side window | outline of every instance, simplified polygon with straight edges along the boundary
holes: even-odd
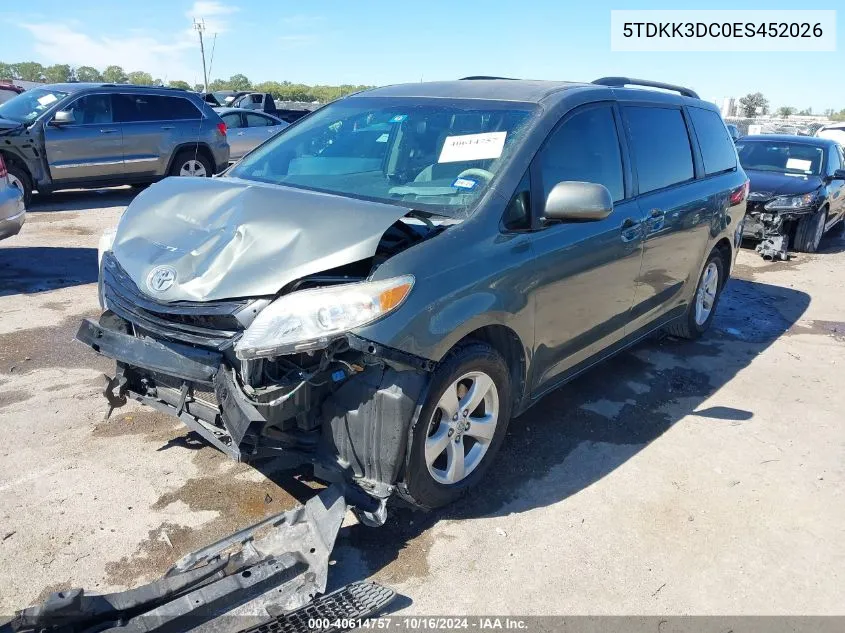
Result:
[[[251,96],[251,100],[253,104],[259,104],[259,106],[262,102],[262,95],[258,94],[254,94]]]
[[[719,114],[713,111],[695,107],[689,107],[688,109],[701,151],[706,175],[710,175],[731,170],[736,168],[736,151],[726,127]]]
[[[185,98],[143,94],[124,94],[119,96],[119,107],[117,108],[120,120],[126,122],[168,121],[175,120],[200,119],[202,114],[192,103]]]
[[[242,126],[240,113],[235,112],[231,113],[228,113],[221,116],[228,129],[234,129],[241,128]]]
[[[190,101],[187,98],[162,96],[157,98],[161,100],[161,106],[167,114],[167,119],[172,120],[197,120],[203,117],[197,107]]]
[[[842,169],[842,164],[840,156],[841,151],[838,146],[831,146],[828,153],[829,157],[828,160],[827,175],[833,175],[836,170]]]
[[[274,125],[275,121],[267,117],[255,114],[245,114],[246,122],[246,126],[251,128],[252,127],[264,127]]]
[[[530,228],[530,179],[529,172],[526,172],[519,184],[505,211],[503,218],[503,223],[506,229],[511,230],[524,230]]]
[[[108,124],[113,122],[114,120],[111,96],[106,94],[99,94],[83,96],[74,101],[72,105],[66,109],[72,111],[74,116],[75,124],[81,125],[86,124]]]
[[[688,132],[680,109],[656,107],[628,106],[624,110],[631,139],[631,150],[638,178],[640,194],[645,193],[693,179],[694,175],[693,162]]]
[[[574,115],[553,131],[539,157],[539,165],[544,200],[553,187],[562,181],[577,181],[598,183],[608,188],[615,202],[625,198],[621,152],[612,108],[608,106],[588,108]]]

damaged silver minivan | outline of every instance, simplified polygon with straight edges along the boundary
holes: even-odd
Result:
[[[718,111],[686,88],[613,77],[586,84],[484,78],[377,88],[328,104],[253,151],[220,178],[164,180],[138,195],[102,245],[99,292],[104,314],[81,325],[77,338],[118,363],[105,393],[113,408],[131,398],[174,415],[216,447],[240,461],[282,456],[313,465],[321,479],[350,481],[381,501],[395,492],[421,507],[436,507],[452,501],[483,477],[505,436],[508,422],[553,388],[660,327],[693,339],[708,328],[735,256],[745,209],[746,179]],[[681,93],[624,88],[631,82]]]

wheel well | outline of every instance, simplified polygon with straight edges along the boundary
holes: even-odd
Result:
[[[488,344],[502,355],[510,371],[513,396],[513,410],[517,412],[525,391],[526,372],[527,364],[523,346],[517,334],[511,329],[502,325],[490,325],[478,329],[465,336],[458,344],[469,340],[482,341]]]
[[[725,273],[723,277],[726,281],[730,275],[732,260],[732,251],[730,242],[728,238],[722,238],[715,246],[713,250],[719,252],[721,256]]]
[[[190,152],[195,151],[199,154],[201,154],[208,160],[211,165],[212,171],[216,173],[217,167],[214,157],[209,147],[202,143],[188,143],[190,144],[181,145],[176,148],[172,154],[166,173],[169,174],[178,155],[184,152]]]

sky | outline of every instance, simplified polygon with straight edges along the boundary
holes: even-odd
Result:
[[[166,81],[181,79],[193,84],[202,82],[202,64],[196,32],[191,29],[192,18],[205,19],[210,79],[243,72],[253,83],[270,80],[312,84],[385,84],[457,78],[469,75],[492,75],[524,78],[587,81],[603,76],[619,75],[650,79],[689,86],[709,101],[761,91],[773,107],[790,106],[819,113],[828,108],[845,109],[845,10],[837,12],[838,51],[801,53],[709,53],[610,52],[610,9],[678,9],[678,2],[628,1],[506,0],[439,0],[388,2],[382,0],[289,2],[285,0],[145,0],[141,2],[37,0],[7,6],[0,14],[0,62],[32,61],[95,66],[120,65],[128,72],[140,69]],[[683,8],[714,9],[845,9],[841,0],[816,2],[810,6],[778,0],[751,2],[709,0],[686,4]]]

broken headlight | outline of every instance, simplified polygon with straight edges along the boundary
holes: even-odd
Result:
[[[397,308],[409,294],[414,282],[413,276],[407,275],[386,280],[346,284],[318,289],[298,291],[278,298],[260,312],[236,345],[235,350],[238,357],[244,359],[275,356],[323,348],[333,339],[345,332],[372,322]]]
[[[816,201],[817,193],[816,191],[796,196],[786,196],[776,197],[764,205],[765,210],[788,210],[799,209],[811,206]]]

